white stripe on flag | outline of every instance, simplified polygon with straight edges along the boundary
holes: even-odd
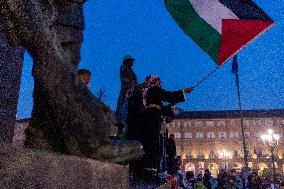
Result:
[[[222,4],[217,0],[189,0],[195,10],[199,15],[201,17],[209,24],[221,34],[222,28],[222,19],[239,19],[232,11]]]

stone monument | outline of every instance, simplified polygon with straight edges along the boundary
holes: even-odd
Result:
[[[0,2],[0,30],[1,50],[7,47],[6,55],[0,59],[1,89],[6,90],[0,94],[1,107],[0,116],[8,117],[13,121],[1,123],[0,155],[0,173],[1,179],[0,184],[1,188],[69,188],[110,188],[111,179],[116,178],[115,183],[122,183],[111,188],[128,188],[128,167],[117,165],[109,163],[122,163],[141,156],[143,152],[140,142],[131,141],[108,141],[109,132],[113,126],[113,115],[111,110],[94,96],[77,75],[77,68],[80,58],[80,49],[83,38],[82,33],[84,27],[82,5],[85,1],[80,0],[7,0]],[[34,60],[33,67],[33,75],[35,80],[34,105],[32,120],[27,133],[27,146],[34,148],[28,149],[10,146],[14,126],[17,101],[24,49],[28,50]],[[7,74],[8,80],[1,79],[3,75]],[[4,57],[10,57],[12,61],[7,61]],[[71,155],[58,154],[53,152],[58,152]],[[100,161],[95,161],[84,157],[95,159]],[[5,94],[9,94],[9,98],[6,98]]]
[[[28,145],[35,148],[50,150],[112,162],[116,163],[125,161],[139,156],[143,153],[140,143],[136,142],[109,142],[107,139],[110,128],[113,124],[112,111],[97,99],[83,83],[80,79],[76,72],[77,66],[80,58],[79,54],[82,40],[82,33],[84,26],[82,8],[83,0],[62,0],[58,1],[52,0],[43,1],[39,0],[8,0],[0,2],[0,14],[1,18],[0,23],[0,28],[12,45],[21,46],[27,49],[34,59],[33,71],[33,75],[35,79],[35,89],[34,93],[35,101],[35,107],[33,111],[33,119],[28,134]]]
[[[13,139],[14,126],[16,122],[16,117],[18,100],[20,84],[22,66],[23,62],[23,57],[24,49],[19,46],[11,46],[8,42],[4,34],[0,33],[0,81],[0,128],[0,142],[4,142],[11,143]]]

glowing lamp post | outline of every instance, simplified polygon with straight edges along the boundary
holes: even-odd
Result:
[[[275,182],[275,161],[274,150],[277,146],[279,143],[279,138],[280,138],[279,134],[274,134],[273,130],[269,129],[267,133],[268,134],[264,134],[261,136],[262,142],[263,140],[264,145],[269,147],[271,153],[271,157],[273,172],[273,178]]]

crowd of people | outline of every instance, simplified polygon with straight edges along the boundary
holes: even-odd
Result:
[[[229,171],[221,170],[216,178],[213,177],[208,169],[205,169],[203,176],[201,172],[195,177],[193,171],[188,171],[184,175],[182,171],[177,171],[174,178],[173,177],[172,184],[173,188],[194,189],[284,189],[284,183],[282,183],[280,178],[273,180],[273,178],[269,176],[264,174],[260,177],[257,172],[250,171],[244,172],[245,171],[238,172],[234,169]]]

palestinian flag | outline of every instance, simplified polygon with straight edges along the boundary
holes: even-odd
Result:
[[[165,0],[165,2],[167,9],[177,23],[187,35],[188,35],[211,57],[214,62],[220,66],[250,42],[273,25],[273,20],[258,6],[250,0]]]

